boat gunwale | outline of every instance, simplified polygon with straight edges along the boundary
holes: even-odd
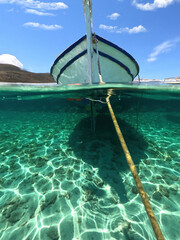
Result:
[[[50,70],[50,74],[52,75],[53,68],[54,68],[58,61],[62,58],[73,49],[79,44],[85,40],[86,39],[86,35],[85,35],[82,37],[67,48],[56,58]]]
[[[135,63],[137,69],[137,73],[138,75],[140,68],[139,70],[139,66],[137,62],[133,57],[133,56],[126,51],[122,48],[108,40],[99,36],[100,35],[95,35],[96,38],[102,42],[116,49],[121,52],[127,56]]]
[[[138,75],[139,71],[139,66],[135,59],[127,52],[126,51],[115,44],[97,35],[93,34],[97,39],[98,40],[114,48],[122,53],[131,59],[134,63],[137,69],[137,73],[136,76]],[[85,35],[82,37],[61,53],[56,59],[53,64],[50,70],[50,73],[53,77],[53,73],[52,72],[54,68],[60,59],[61,59],[68,53],[72,50],[79,44],[85,40],[87,36]],[[56,78],[57,80],[59,77],[60,73],[59,73]],[[82,52],[81,52],[80,54],[76,55],[75,59],[78,55],[82,54]],[[133,78],[132,76],[132,80],[133,82]],[[68,61],[71,62],[71,61],[72,60]],[[66,66],[68,64],[67,62]],[[63,69],[65,66],[62,68]],[[130,73],[130,70],[129,71]]]
[[[99,51],[99,55],[110,60],[111,61],[115,63],[121,67],[131,76],[133,82],[134,77],[138,76],[137,75],[136,73],[136,76],[133,76],[133,75],[128,67],[118,60],[112,57],[107,54],[103,53],[104,52]],[[64,67],[62,67],[58,75],[57,76],[57,83],[58,81],[58,80],[63,72],[72,64],[81,57],[85,55],[87,52],[87,50],[85,50],[83,51],[77,55],[64,65]],[[93,49],[95,53],[97,52],[95,51],[97,50]]]

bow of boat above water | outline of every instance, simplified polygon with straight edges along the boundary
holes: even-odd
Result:
[[[92,84],[98,84],[103,82],[108,83],[130,83],[137,75],[139,71],[138,65],[134,58],[124,50],[116,45],[97,35],[93,34],[92,37],[93,41],[92,44],[93,48],[92,73]],[[51,69],[51,74],[56,82],[60,84],[89,84],[89,68],[87,48],[87,36],[85,35],[80,39],[68,48],[62,53],[59,56],[55,61]]]
[[[131,83],[136,76],[138,75],[139,71],[139,67],[135,59],[128,53],[123,49],[109,41],[99,36],[92,33],[92,0],[83,0],[84,10],[86,22],[86,30],[87,34],[74,43],[57,57],[51,69],[51,74],[57,83],[63,85],[76,85],[93,84],[116,83]]]

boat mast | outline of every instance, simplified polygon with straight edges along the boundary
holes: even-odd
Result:
[[[87,41],[87,45],[88,63],[88,68],[89,84],[92,84],[93,82],[93,54],[92,37],[92,0],[83,0],[83,4],[85,17],[86,23]]]

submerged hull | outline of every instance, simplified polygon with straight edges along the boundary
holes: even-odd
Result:
[[[101,83],[101,79],[105,83],[128,83],[132,82],[134,78],[138,75],[139,71],[139,67],[135,59],[123,49],[99,36],[95,36],[96,43],[93,44],[93,58],[92,67],[93,71],[92,75],[92,83],[97,84]],[[64,51],[55,61],[51,69],[51,74],[56,82],[63,85],[76,84],[89,84],[88,62],[87,49],[86,36],[84,36]]]

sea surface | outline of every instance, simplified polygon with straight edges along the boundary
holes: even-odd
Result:
[[[33,86],[0,84],[0,240],[7,240],[106,240],[152,240],[156,239],[128,165],[114,128],[105,99],[106,95],[111,94],[110,100],[131,155],[163,234],[166,240],[180,240],[180,234],[180,85],[170,85],[149,83],[144,85],[139,84],[127,86],[123,85],[115,86],[99,87],[90,89],[81,87],[63,89],[53,85]],[[94,102],[94,117],[92,119],[90,99]]]

